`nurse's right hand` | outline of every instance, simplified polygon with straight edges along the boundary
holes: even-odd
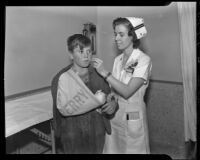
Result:
[[[101,76],[106,77],[106,76],[108,73],[105,69],[103,65],[103,61],[101,59],[97,58],[92,58],[93,64],[93,66],[96,70]]]

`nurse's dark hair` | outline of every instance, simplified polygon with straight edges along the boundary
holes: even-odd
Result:
[[[124,25],[128,30],[128,36],[132,36],[133,38],[132,40],[133,44],[133,48],[138,48],[140,44],[140,40],[136,38],[138,37],[136,36],[134,28],[128,19],[119,17],[119,18],[114,19],[112,24],[113,28],[114,31],[116,29],[114,28],[118,25]]]
[[[74,48],[78,47],[79,46],[81,50],[85,47],[91,46],[91,41],[88,37],[81,34],[75,34],[73,35],[69,37],[68,36],[67,42],[68,50],[71,52],[73,52]]]

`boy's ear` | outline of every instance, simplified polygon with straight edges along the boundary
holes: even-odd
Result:
[[[71,52],[69,54],[70,59],[73,60],[73,56]]]
[[[70,53],[69,54],[70,59],[73,60],[73,54],[72,56],[73,53],[67,49],[69,48],[67,46],[66,48],[66,52]]]

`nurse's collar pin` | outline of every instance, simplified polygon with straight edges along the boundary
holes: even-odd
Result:
[[[137,66],[138,62],[139,61],[132,61],[126,65],[124,69],[125,71],[129,73],[133,73],[136,66]]]

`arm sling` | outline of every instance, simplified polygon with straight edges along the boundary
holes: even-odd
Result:
[[[65,74],[65,78],[67,78],[67,82],[71,82],[65,84],[65,88],[60,88],[59,84],[58,86],[57,101],[57,108],[60,112],[62,115],[67,116],[77,115],[85,113],[91,110],[96,108],[101,105],[102,105],[94,95],[89,89],[83,82],[77,74],[75,73],[70,69],[68,71],[63,74]]]

